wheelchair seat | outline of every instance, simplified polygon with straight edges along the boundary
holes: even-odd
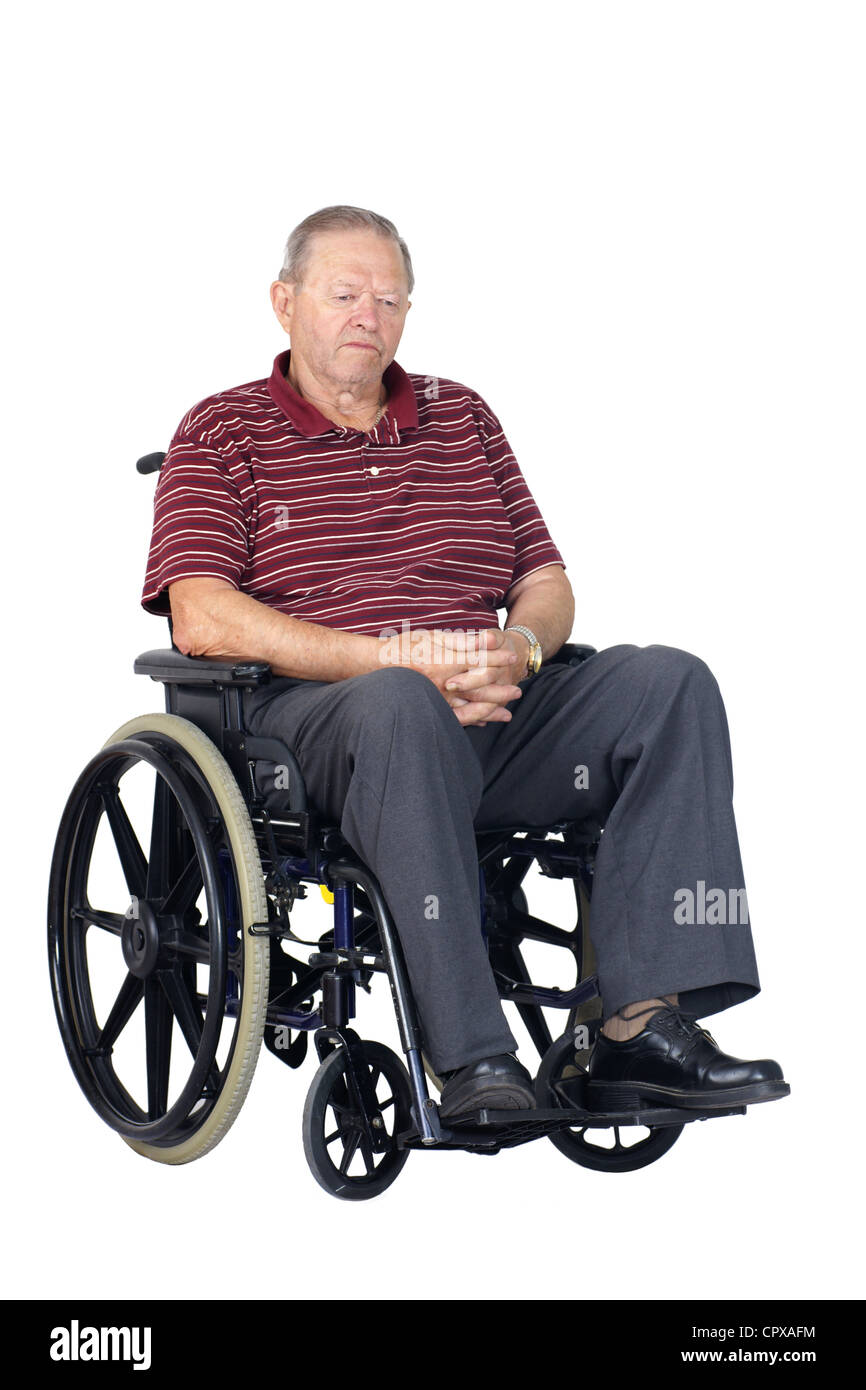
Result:
[[[134,662],[134,671],[166,686],[166,709],[199,725],[218,746],[241,782],[251,783],[250,794],[261,799],[269,812],[303,813],[314,810],[300,768],[292,750],[278,738],[253,735],[246,730],[245,692],[260,688],[271,681],[271,669],[267,662],[186,656],[173,646],[169,649],[154,649],[140,654]],[[579,665],[596,652],[588,645],[567,643],[549,660],[555,664]],[[287,768],[288,788],[275,788],[273,774],[275,767]],[[527,826],[496,827],[496,833],[525,830]],[[322,825],[321,829],[339,833],[339,827]],[[569,822],[560,822],[556,828],[561,831]]]

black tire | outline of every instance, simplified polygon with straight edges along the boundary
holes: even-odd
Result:
[[[48,934],[54,1004],[67,1055],[81,1088],[99,1115],[137,1152],[160,1163],[182,1164],[204,1155],[223,1138],[242,1107],[257,1062],[267,1006],[269,966],[266,938],[250,936],[248,926],[267,917],[267,900],[256,842],[238,784],[218,749],[195,724],[161,712],[133,719],[116,732],[81,774],[64,811],[55,846],[49,895]]]
[[[614,1172],[630,1172],[649,1165],[666,1154],[682,1133],[684,1125],[634,1126],[595,1126],[580,1122],[573,1128],[564,1129],[548,1135],[552,1144],[570,1160],[595,1171]],[[586,1076],[586,1068],[577,1061],[573,1033],[569,1031],[556,1041],[542,1060],[535,1083],[536,1098],[539,1108],[567,1107],[569,1102],[559,1083],[570,1081],[580,1091],[580,1078]],[[614,1142],[612,1147],[601,1142],[602,1138],[610,1136],[612,1128]],[[622,1144],[622,1133],[633,1137],[633,1142]],[[597,1142],[593,1142],[592,1135],[597,1136]]]
[[[349,1093],[345,1072],[345,1050],[340,1046],[324,1059],[312,1081],[303,1113],[303,1139],[305,1155],[314,1177],[327,1192],[343,1200],[365,1200],[379,1195],[396,1179],[408,1158],[409,1150],[396,1148],[396,1135],[411,1125],[411,1089],[409,1075],[402,1061],[386,1045],[373,1041],[363,1041],[363,1050],[382,1115],[384,1129],[391,1141],[386,1150],[374,1151],[358,1128],[359,1111]],[[339,1162],[335,1163],[330,1150],[334,1150]],[[356,1171],[362,1163],[364,1172]]]

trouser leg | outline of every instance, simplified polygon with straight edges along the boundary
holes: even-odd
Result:
[[[250,732],[280,737],[296,755],[314,805],[334,822],[378,880],[395,921],[425,1037],[425,1049],[435,1069],[448,1070],[491,1055],[514,1050],[517,1044],[504,1015],[481,935],[478,868],[473,822],[483,791],[482,769],[462,727],[444,698],[425,676],[405,668],[387,668],[337,683],[300,681],[249,716]]]
[[[745,899],[742,867],[732,804],[733,779],[727,720],[717,682],[704,662],[686,652],[663,646],[619,646],[602,651],[578,668],[549,666],[524,684],[510,722],[465,731],[484,769],[485,791],[476,820],[477,829],[512,823],[544,825],[560,819],[596,818],[604,825],[594,876],[590,925],[606,1019],[625,1003],[679,991],[681,1006],[707,1015],[753,996],[760,988]],[[719,889],[725,908],[701,911],[701,901]],[[688,892],[695,903],[691,921],[676,920],[688,915]]]

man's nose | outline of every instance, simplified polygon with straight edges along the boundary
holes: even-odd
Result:
[[[378,327],[379,317],[378,304],[372,292],[368,291],[360,294],[354,307],[353,314],[354,322],[372,328]]]

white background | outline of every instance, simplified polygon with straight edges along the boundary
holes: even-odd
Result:
[[[21,6],[8,24],[4,72],[4,408],[6,797],[3,1218],[6,1291],[14,1297],[340,1297],[346,1268],[370,1296],[408,1299],[863,1296],[857,1222],[862,1190],[862,600],[859,567],[864,376],[863,7],[822,3],[392,4],[161,3],[121,5]],[[287,342],[268,301],[288,231],[311,210],[335,202],[359,203],[391,216],[410,244],[418,281],[398,360],[408,370],[457,378],[480,391],[500,417],[578,593],[574,641],[665,643],[697,652],[714,669],[726,700],[735,757],[735,800],[763,993],[709,1022],[726,1051],[781,1060],[793,1094],[741,1117],[691,1126],[662,1161],[630,1176],[601,1175],[573,1166],[544,1140],[494,1158],[417,1153],[385,1196],[366,1204],[339,1203],[318,1189],[303,1160],[299,1121],[313,1063],[295,1074],[264,1053],[245,1109],[221,1147],[185,1169],[154,1165],[130,1152],[85,1103],[64,1057],[49,995],[44,919],[49,857],[62,806],[79,770],[119,723],[161,705],[161,690],[131,673],[137,651],[165,644],[166,625],[139,610],[154,480],[135,474],[136,457],[165,447],[184,411],[208,393],[265,375]],[[389,1005],[362,1000],[359,1028],[393,1042]]]

